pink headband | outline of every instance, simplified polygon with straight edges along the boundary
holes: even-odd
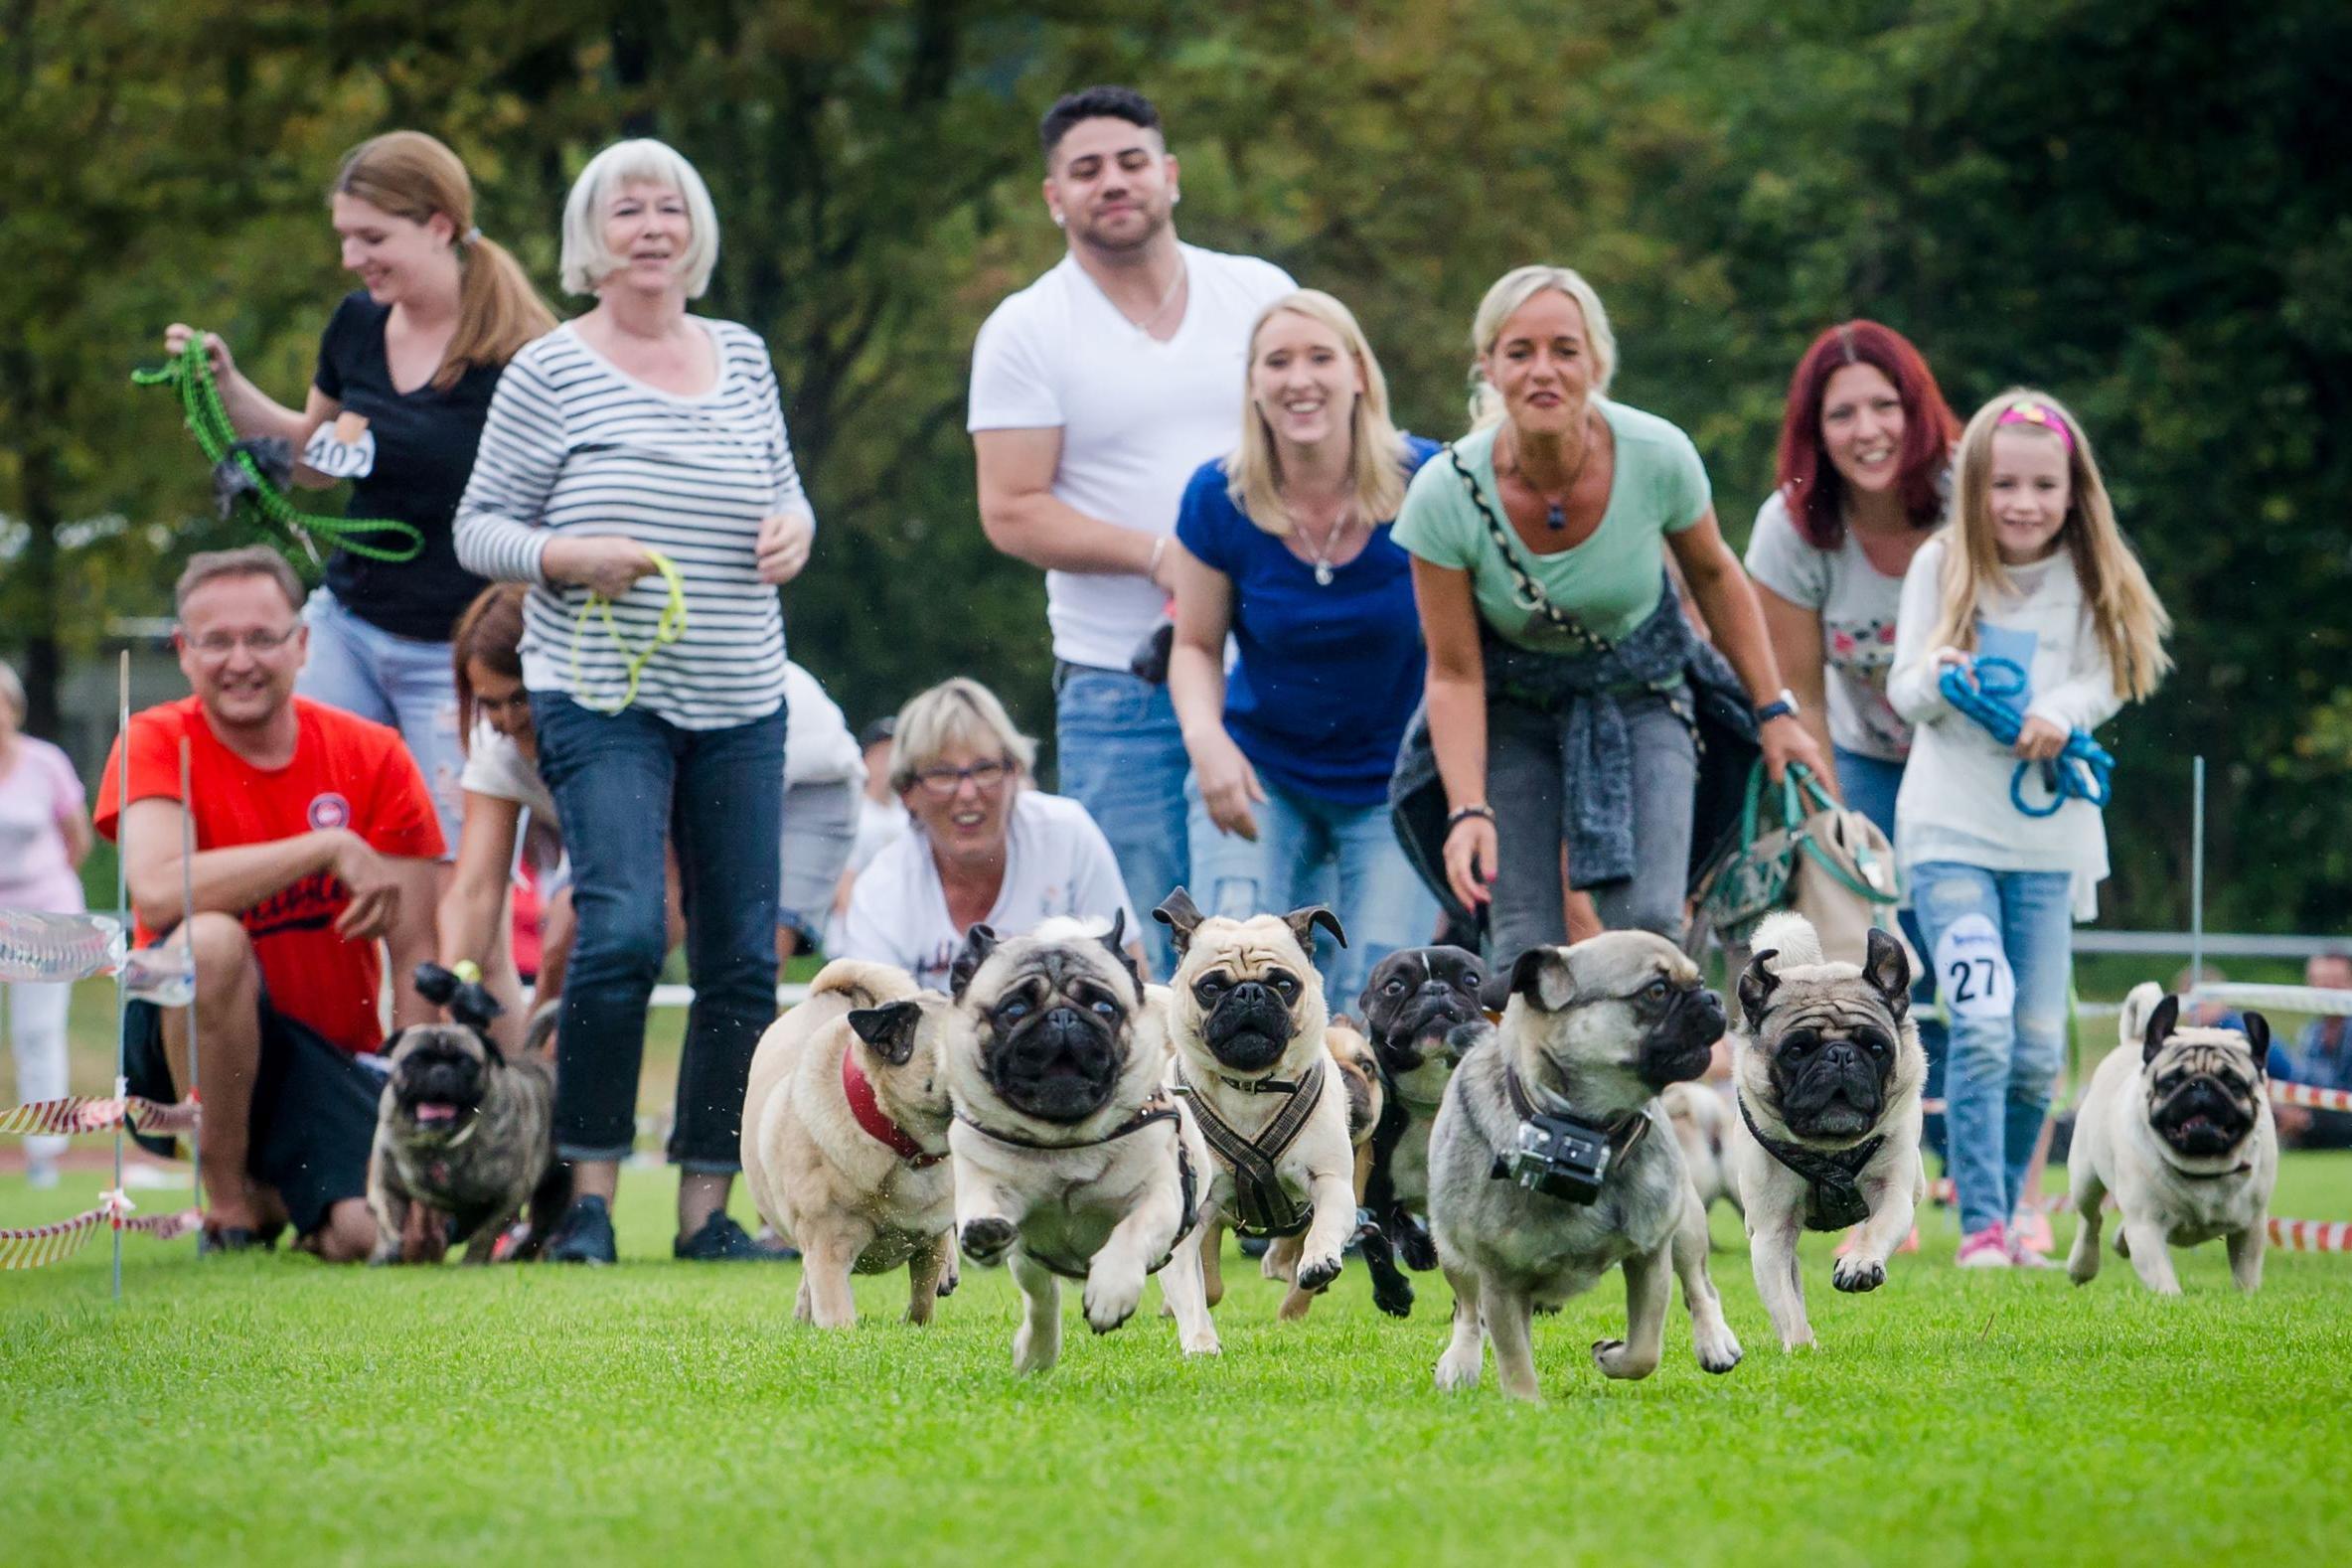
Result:
[[[2076,444],[2068,425],[2056,410],[2043,403],[2030,400],[2022,400],[2011,405],[1997,417],[1996,426],[2018,424],[2034,426],[2056,434],[2071,455]]]

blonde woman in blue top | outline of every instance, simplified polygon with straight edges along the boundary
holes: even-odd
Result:
[[[1267,304],[1251,328],[1241,445],[1232,455],[1201,465],[1186,488],[1176,524],[1176,632],[1168,680],[1193,772],[1186,785],[1192,893],[1206,913],[1237,917],[1325,902],[1340,917],[1349,946],[1326,950],[1321,963],[1334,1011],[1349,1008],[1380,956],[1433,938],[1438,907],[1399,847],[1387,818],[1387,785],[1403,730],[1420,699],[1425,658],[1412,595],[1410,559],[1388,535],[1411,474],[1439,448],[1398,433],[1390,421],[1385,380],[1358,324],[1342,302],[1318,290],[1297,290]],[[1239,654],[1228,678],[1222,655],[1229,633]]]

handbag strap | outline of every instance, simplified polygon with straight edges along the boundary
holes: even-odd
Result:
[[[1587,652],[1598,654],[1610,653],[1614,645],[1553,603],[1520,560],[1507,530],[1488,502],[1477,481],[1452,443],[1446,447],[1447,455],[1499,553],[1520,607],[1542,617],[1546,623],[1568,636]]]

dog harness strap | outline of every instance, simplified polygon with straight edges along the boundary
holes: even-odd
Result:
[[[1836,1231],[1858,1224],[1868,1217],[1870,1207],[1860,1191],[1857,1176],[1886,1141],[1883,1133],[1838,1154],[1825,1154],[1764,1135],[1741,1094],[1735,1094],[1744,1123],[1766,1153],[1806,1181],[1804,1225],[1812,1231]]]
[[[1625,1159],[1642,1144],[1651,1129],[1651,1120],[1643,1110],[1632,1110],[1597,1126],[1608,1136],[1612,1167],[1621,1168]],[[1514,1114],[1522,1123],[1532,1119],[1537,1113],[1513,1067],[1506,1064],[1504,1070],[1504,1086]]]
[[[871,1083],[858,1063],[852,1050],[845,1049],[842,1058],[842,1085],[854,1118],[864,1132],[893,1151],[911,1168],[919,1170],[935,1166],[946,1158],[945,1153],[928,1151],[881,1110]]]
[[[1312,1204],[1295,1204],[1283,1186],[1275,1164],[1296,1140],[1319,1102],[1326,1078],[1325,1062],[1319,1059],[1302,1075],[1288,1099],[1256,1141],[1246,1138],[1215,1114],[1178,1068],[1179,1092],[1189,1095],[1205,1141],[1233,1172],[1238,1214],[1234,1216],[1236,1229],[1246,1235],[1290,1236],[1304,1231],[1314,1217]]]
[[[1065,1144],[1044,1142],[989,1127],[960,1111],[955,1113],[958,1120],[992,1140],[1011,1146],[1045,1152],[1055,1152],[1100,1146],[1128,1136],[1158,1122],[1176,1120],[1180,1114],[1174,1101],[1163,1094],[1146,1103],[1130,1118],[1099,1138],[1080,1140]]]

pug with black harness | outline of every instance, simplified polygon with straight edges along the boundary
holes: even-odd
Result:
[[[1909,1012],[1910,964],[1902,943],[1875,927],[1867,934],[1864,964],[1825,961],[1815,929],[1801,915],[1785,910],[1766,917],[1753,937],[1754,956],[1737,984],[1747,1035],[1734,1043],[1736,1114],[1726,1158],[1749,1236],[1755,1282],[1786,1351],[1814,1343],[1805,1310],[1797,1244],[1800,1232],[1860,1229],[1849,1252],[1835,1260],[1831,1281],[1840,1292],[1868,1292],[1885,1283],[1888,1259],[1910,1233],[1927,1181],[1919,1153],[1927,1062]]]
[[[1532,1403],[1540,1398],[1531,1345],[1532,1314],[1590,1289],[1611,1267],[1625,1270],[1629,1319],[1626,1336],[1594,1343],[1595,1364],[1610,1378],[1645,1378],[1658,1364],[1672,1276],[1680,1278],[1702,1369],[1727,1373],[1742,1355],[1709,1276],[1704,1218],[1655,1096],[1665,1085],[1703,1074],[1726,1024],[1721,1004],[1680,949],[1652,933],[1623,930],[1569,946],[1529,948],[1511,966],[1508,1004],[1493,1039],[1473,1048],[1452,1076],[1430,1140],[1431,1229],[1455,1302],[1451,1338],[1435,1369],[1440,1390],[1470,1389],[1482,1375],[1485,1343],[1491,1340],[1504,1393]]]
[[[1082,1282],[1086,1320],[1098,1334],[1116,1330],[1136,1312],[1148,1277],[1159,1272],[1185,1353],[1213,1353],[1219,1348],[1199,1275],[1197,1249],[1178,1245],[1195,1234],[1208,1153],[1188,1113],[1163,1086],[1169,1060],[1166,993],[1150,994],[1125,950],[1122,915],[1103,936],[1072,919],[1048,920],[1028,936],[1001,940],[985,924],[972,927],[950,973],[955,1010],[943,1027],[942,1056],[955,1119],[948,1129],[958,1237],[965,1257],[984,1267],[1007,1261],[1025,1301],[1013,1348],[1017,1372],[1040,1372],[1054,1365],[1061,1346],[1060,1279]]]
[[[551,1149],[553,1064],[543,1051],[508,1059],[487,1030],[502,1009],[477,980],[428,963],[418,965],[413,981],[420,996],[448,1010],[455,1023],[414,1025],[398,1032],[386,1044],[391,1070],[381,1096],[366,1192],[380,1238],[371,1263],[439,1262],[453,1243],[463,1243],[466,1264],[489,1263],[501,1232],[529,1205],[529,1234],[513,1253],[513,1261],[528,1261],[544,1246],[570,1195],[567,1176]]]
[[[1330,1019],[1314,958],[1315,931],[1320,927],[1345,943],[1337,917],[1322,905],[1241,920],[1203,916],[1183,888],[1176,888],[1153,913],[1173,931],[1178,962],[1169,990],[1171,1035],[1175,1051],[1169,1086],[1187,1101],[1212,1159],[1202,1200],[1203,1229],[1185,1244],[1197,1256],[1221,1223],[1247,1236],[1300,1238],[1293,1287],[1311,1296],[1326,1289],[1339,1273],[1357,1215],[1347,1098],[1325,1041]]]
[[[1458,946],[1442,945],[1398,950],[1373,967],[1357,1003],[1386,1084],[1386,1106],[1373,1134],[1364,1204],[1389,1246],[1364,1252],[1377,1306],[1396,1317],[1408,1316],[1414,1300],[1413,1285],[1391,1258],[1418,1272],[1437,1268],[1437,1251],[1427,1229],[1429,1137],[1450,1076],[1463,1054],[1492,1032],[1482,1000],[1487,968],[1477,954]]]
[[[2243,1030],[2179,1024],[2179,1002],[2148,981],[2127,995],[2119,1021],[2120,1046],[2101,1060],[2079,1113],[2069,1165],[2081,1222],[2067,1263],[2070,1278],[2086,1285],[2099,1272],[2103,1198],[2112,1193],[2121,1217],[2116,1244],[2150,1290],[2165,1297],[2181,1294],[2168,1249],[2225,1237],[2234,1282],[2244,1294],[2259,1290],[2279,1151],[2266,1078],[2271,1029],[2263,1014],[2246,1012]]]

